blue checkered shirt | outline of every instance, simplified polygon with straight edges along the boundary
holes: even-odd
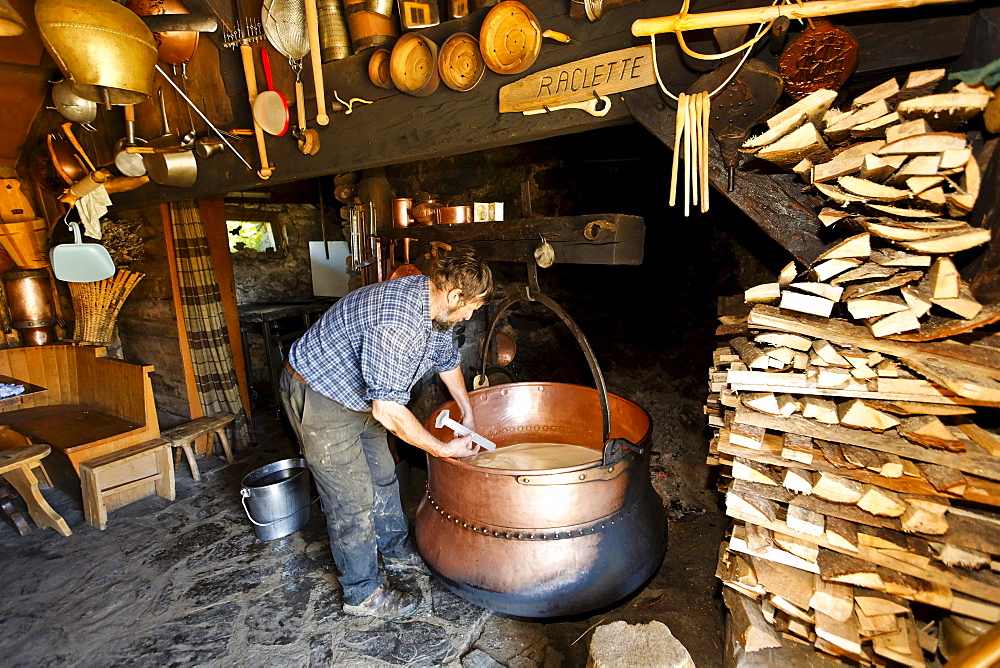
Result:
[[[357,289],[338,301],[292,346],[289,355],[290,364],[314,390],[352,410],[370,411],[373,400],[390,401],[405,405],[409,402],[411,387],[429,371],[442,372],[457,368],[461,359],[451,333],[433,330],[430,312],[430,285],[428,277],[422,275],[399,278]]]

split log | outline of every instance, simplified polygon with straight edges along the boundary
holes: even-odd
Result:
[[[786,265],[779,273],[778,279],[778,283],[781,288],[784,288],[791,284],[795,279],[798,273],[795,261],[793,260]]]
[[[925,96],[902,101],[898,106],[896,110],[903,119],[921,118],[928,119],[932,126],[938,128],[956,128],[984,111],[991,98],[991,94],[984,89],[983,92],[948,93]]]
[[[897,267],[884,266],[874,262],[864,262],[864,263],[837,276],[830,280],[830,284],[839,285],[846,283],[860,281],[871,281],[888,278],[901,272],[901,268]]]
[[[813,472],[802,469],[788,468],[785,472],[782,482],[783,486],[790,491],[802,494],[811,494],[815,477]]]
[[[910,306],[901,298],[893,295],[883,294],[878,294],[870,296],[846,301],[846,306],[851,316],[856,319],[863,319],[874,318],[898,312],[908,310]]]
[[[795,334],[790,334],[778,332],[763,332],[755,337],[755,342],[766,345],[771,345],[777,347],[784,347],[799,351],[807,351],[811,348],[812,340],[806,337]]]
[[[932,129],[925,119],[919,118],[901,123],[901,124],[888,129],[886,133],[886,142],[890,143],[905,137],[931,133]]]
[[[825,520],[824,516],[799,505],[793,500],[788,506],[787,511],[786,522],[789,528],[800,533],[813,536],[823,536],[825,532]]]
[[[907,79],[899,93],[895,96],[894,101],[896,104],[905,100],[923,96],[932,93],[940,82],[944,79],[946,72],[945,68],[938,68],[936,69],[922,70],[909,73]]]
[[[900,421],[888,414],[867,406],[864,402],[858,399],[854,399],[840,403],[837,410],[840,424],[845,426],[872,431],[879,433],[896,426],[900,424]]]
[[[866,203],[866,206],[875,210],[893,217],[919,219],[929,219],[938,218],[938,213],[921,209],[909,209],[886,204]]]
[[[919,415],[910,417],[905,417],[900,420],[897,432],[909,441],[928,447],[954,452],[964,452],[966,448],[965,444],[954,435],[935,415]]]
[[[858,96],[852,101],[851,106],[855,108],[861,107],[876,102],[890,99],[900,91],[899,85],[896,79],[892,78],[881,84]]]
[[[863,559],[830,550],[820,550],[817,561],[821,579],[827,582],[864,587],[871,589],[883,589],[884,585],[875,565]],[[853,599],[851,607],[853,613]]]
[[[828,260],[818,264],[811,269],[811,274],[814,280],[822,282],[840,274],[861,264],[861,259],[853,258]]]
[[[903,500],[895,492],[873,485],[865,485],[862,497],[857,503],[858,507],[872,514],[887,517],[899,517],[906,511],[907,507]]]
[[[829,150],[823,138],[812,123],[807,123],[777,141],[763,148],[757,152],[756,157],[769,161],[784,167],[793,165],[806,158],[812,158],[826,154]]]
[[[890,113],[865,123],[861,123],[851,128],[850,133],[851,137],[856,138],[864,138],[885,137],[887,130],[891,127],[899,124],[902,120],[898,113],[894,112]]]
[[[825,538],[830,546],[841,551],[853,552],[857,552],[859,547],[858,537],[858,533],[854,525],[850,522],[835,517],[827,516],[826,521],[826,529]]]
[[[868,324],[869,329],[874,336],[879,337],[883,337],[919,329],[920,323],[916,315],[911,311],[907,310],[888,315]]]
[[[941,299],[958,298],[960,293],[961,277],[952,260],[948,257],[941,256],[936,259],[924,279],[928,285],[932,298]]]
[[[933,307],[929,297],[913,287],[907,286],[903,286],[900,290],[906,304],[917,318],[921,318]]]
[[[795,282],[787,286],[803,292],[810,293],[835,302],[840,300],[844,290],[837,286],[819,282]]]
[[[779,306],[781,308],[824,317],[828,317],[832,314],[832,310],[835,302],[822,297],[789,291],[782,291]]]
[[[853,595],[853,587],[824,580],[817,574],[814,578],[813,584],[814,592],[810,598],[809,607],[818,612],[839,621],[844,621],[850,618],[853,613],[854,604]]]
[[[971,228],[947,232],[929,238],[910,241],[899,241],[900,245],[905,248],[920,253],[944,254],[955,253],[989,242],[991,235],[989,229]]]
[[[961,133],[933,132],[920,135],[911,135],[887,143],[875,153],[879,155],[897,155],[938,154],[947,150],[960,150],[966,148],[968,144],[966,135]]]
[[[905,614],[910,611],[910,608],[903,599],[880,592],[871,590],[857,590],[855,593],[855,604],[866,614],[870,616],[875,616]]]
[[[825,260],[851,258],[867,258],[871,252],[870,236],[867,234],[858,234],[839,242],[819,255],[815,260],[817,263]]]
[[[829,365],[844,368],[850,368],[852,365],[827,341],[822,339],[818,339],[812,342],[812,348],[821,359]]]
[[[764,618],[758,606],[748,598],[726,587],[723,591],[723,597],[731,616],[730,620],[731,628],[746,652],[753,652],[770,648],[778,648],[782,646],[781,641],[777,634]]]
[[[881,281],[869,282],[856,284],[851,286],[846,289],[843,295],[843,299],[847,301],[874,294],[891,290],[919,280],[923,277],[924,273],[918,270],[901,272]]]
[[[864,179],[875,182],[881,182],[885,180],[895,172],[898,167],[893,165],[882,157],[872,154],[864,155],[859,172],[859,176]]]
[[[818,479],[813,486],[813,494],[821,498],[838,503],[849,503],[856,504],[861,498],[863,494],[863,487],[861,483],[838,475],[826,472],[821,472]]]
[[[879,249],[872,252],[870,259],[874,262],[887,267],[901,267],[905,266],[920,267],[929,267],[932,259],[928,256],[911,254],[901,250],[895,249]]]
[[[744,337],[736,337],[730,341],[730,344],[742,360],[749,368],[756,369],[764,369],[768,368],[768,355],[761,349],[756,346]]]
[[[908,190],[902,190],[871,181],[851,176],[842,176],[837,180],[840,187],[845,191],[863,198],[867,201],[877,201],[892,202],[911,198],[914,194]],[[867,257],[866,253],[863,257]]]
[[[803,417],[810,418],[822,423],[831,424],[839,424],[839,420],[836,403],[832,401],[813,396],[805,396],[801,398]]]
[[[763,303],[778,300],[781,294],[780,285],[777,283],[768,283],[752,287],[746,290],[744,294],[744,300],[748,303]]]
[[[806,115],[798,112],[797,114],[789,115],[780,122],[772,124],[769,123],[769,129],[765,132],[757,136],[747,139],[741,147],[741,151],[748,153],[754,153],[766,146],[775,142],[801,126],[806,122]]]
[[[959,283],[959,294],[953,298],[931,298],[932,303],[953,313],[964,319],[969,319],[974,318],[983,310],[983,305],[974,298],[971,292],[964,283]]]

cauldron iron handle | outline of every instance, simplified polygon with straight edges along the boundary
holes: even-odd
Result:
[[[500,318],[506,310],[516,303],[522,301],[538,302],[546,306],[557,315],[568,328],[581,348],[593,376],[602,412],[602,440],[605,444],[605,459],[607,459],[608,447],[613,443],[610,439],[611,429],[610,409],[604,377],[588,341],[580,328],[568,313],[551,298],[542,292],[538,284],[537,265],[533,262],[527,262],[528,284],[521,292],[504,300],[491,320],[482,348],[481,369],[485,374],[489,346]],[[640,452],[636,446],[624,441],[630,449]]]

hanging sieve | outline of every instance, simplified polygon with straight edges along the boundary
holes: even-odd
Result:
[[[290,66],[296,78],[296,85],[300,84],[300,76],[302,68],[302,59],[310,51],[305,12],[305,6],[302,0],[264,0],[261,12],[263,28],[265,35],[274,48],[287,58]],[[297,105],[305,102],[297,99]]]

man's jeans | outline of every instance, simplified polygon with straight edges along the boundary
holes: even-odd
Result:
[[[387,444],[385,428],[368,412],[352,411],[313,390],[284,370],[280,385],[281,399],[290,422],[296,433],[322,501],[334,561],[340,573],[344,602],[355,606],[366,599],[382,582],[378,567],[378,552],[391,559],[407,558],[413,549],[407,544],[408,522],[402,510],[394,463]]]

